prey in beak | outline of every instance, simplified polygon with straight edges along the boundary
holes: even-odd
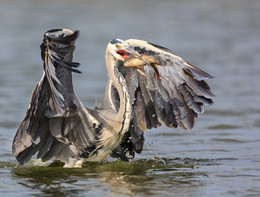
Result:
[[[138,72],[145,76],[146,76],[142,69],[143,67],[143,66],[147,65],[151,66],[154,70],[156,74],[157,80],[160,81],[160,75],[158,70],[156,64],[159,64],[152,58],[146,55],[141,54],[136,51],[126,42],[122,40],[116,39],[121,42],[119,44],[119,42],[115,44],[116,50],[117,48],[116,53],[121,56],[121,60],[124,62],[124,66],[127,67],[132,67],[136,68]]]
[[[145,75],[141,69],[143,66],[147,65],[151,66],[154,70],[156,74],[157,80],[160,81],[160,76],[159,72],[157,68],[157,64],[160,64],[155,61],[155,60],[148,56],[144,55],[140,55],[139,57],[135,57],[129,58],[124,61],[124,66],[127,67],[136,67],[139,72],[145,76]]]

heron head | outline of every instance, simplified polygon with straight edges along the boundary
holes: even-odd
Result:
[[[139,68],[143,67],[143,66],[151,63],[155,63],[155,61],[151,58],[145,55],[143,55],[139,53],[131,46],[126,41],[119,39],[114,39],[109,42],[108,47],[110,54],[114,56],[114,58],[118,59],[122,61],[123,61],[123,65],[126,67],[132,67]]]
[[[127,51],[131,51],[134,52],[134,51],[126,41],[119,39],[114,39],[110,41],[107,48],[109,53],[116,59],[120,60],[124,62],[125,62],[125,60],[129,58],[130,53]]]
[[[110,42],[107,49],[112,56],[114,56],[114,58],[122,61],[124,66],[127,67],[136,68],[142,75],[146,76],[142,70],[141,69],[142,67],[146,65],[150,65],[155,71],[157,76],[157,79],[160,80],[160,76],[158,70],[156,66],[156,64],[158,64],[153,58],[143,54],[138,53],[128,42],[120,39],[114,39],[110,41]]]

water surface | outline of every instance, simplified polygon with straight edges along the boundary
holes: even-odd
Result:
[[[148,1],[140,0],[128,1],[84,0],[64,1],[55,0],[49,1],[15,0],[11,1],[1,0],[0,5],[1,44],[0,63],[0,172],[0,193],[5,196],[160,196],[260,196],[260,90],[259,85],[260,63],[260,4],[258,0],[222,0]],[[180,129],[171,129],[163,127],[146,131],[146,140],[143,153],[129,163],[109,159],[101,163],[86,163],[82,169],[64,169],[57,165],[46,168],[38,165],[36,160],[23,167],[16,167],[17,163],[11,152],[11,144],[19,123],[23,119],[32,91],[42,74],[42,65],[39,46],[44,32],[53,28],[67,28],[80,30],[80,36],[76,43],[75,60],[81,62],[81,75],[74,74],[74,83],[77,94],[85,105],[92,108],[96,102],[102,98],[107,79],[104,57],[106,44],[115,37],[124,39],[133,38],[147,40],[169,48],[188,61],[216,77],[209,82],[213,91],[217,96],[214,100],[216,104],[207,107],[205,113],[199,117],[196,127],[191,131],[184,131]]]

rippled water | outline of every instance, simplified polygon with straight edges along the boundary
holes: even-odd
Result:
[[[0,62],[0,173],[0,192],[2,196],[149,196],[260,196],[260,90],[259,85],[260,65],[260,4],[258,0],[204,0],[166,1],[146,0],[124,1],[88,0],[61,1],[19,0],[14,1],[0,0],[1,45]],[[214,105],[207,107],[205,114],[199,117],[196,127],[191,131],[173,130],[164,127],[147,131],[144,152],[129,163],[115,161],[110,158],[102,163],[86,163],[83,169],[63,169],[57,164],[48,168],[38,166],[36,160],[23,167],[16,167],[17,163],[11,152],[11,144],[17,128],[25,113],[32,90],[42,74],[42,66],[39,47],[44,32],[50,29],[60,27],[81,30],[81,35],[77,42],[77,49],[75,53],[75,60],[81,62],[82,75],[74,75],[75,88],[78,95],[86,106],[93,107],[96,101],[102,98],[107,78],[104,61],[105,47],[109,40],[116,37],[124,39],[135,38],[147,40],[167,47],[193,64],[212,74],[215,78],[209,82],[216,96]]]

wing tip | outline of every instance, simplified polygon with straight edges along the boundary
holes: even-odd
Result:
[[[75,41],[78,36],[79,36],[79,31],[77,30],[73,30],[75,31],[68,29],[52,29],[48,31],[44,34],[44,37],[49,39],[51,41],[57,42],[61,42],[61,44],[69,44],[71,42]]]

